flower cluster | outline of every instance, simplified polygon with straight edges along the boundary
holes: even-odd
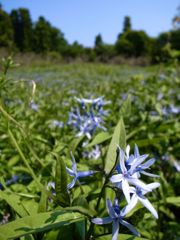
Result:
[[[50,125],[50,126],[54,127],[63,128],[64,127],[64,123],[61,121],[56,120],[52,120],[52,121]]]
[[[162,108],[162,111],[163,115],[167,116],[172,115],[178,115],[180,112],[180,108],[179,107],[174,105],[175,104],[170,104],[169,106]]]
[[[119,199],[115,198],[113,207],[111,202],[108,198],[106,202],[107,209],[109,216],[104,218],[93,218],[92,221],[95,224],[101,225],[104,224],[112,223],[112,240],[117,240],[118,235],[119,231],[119,224],[121,224],[128,228],[135,236],[140,236],[137,230],[129,223],[124,220],[126,216],[136,205],[139,200],[152,214],[156,218],[158,218],[158,214],[148,199],[144,195],[156,188],[159,187],[160,184],[157,182],[146,184],[139,180],[142,174],[153,177],[158,177],[158,176],[145,171],[153,164],[155,160],[151,159],[145,162],[144,162],[148,155],[140,155],[137,145],[135,145],[134,154],[130,154],[130,146],[128,145],[125,152],[118,146],[119,158],[119,163],[116,168],[118,173],[110,177],[110,180],[116,187],[121,189],[127,201],[127,205],[120,211],[120,208],[118,204],[118,200]]]
[[[99,145],[95,145],[91,151],[90,152],[86,151],[82,152],[82,156],[85,158],[90,159],[98,159],[101,155],[101,153]]]
[[[135,236],[141,236],[138,232],[131,224],[124,220],[129,212],[134,208],[139,201],[149,210],[156,219],[158,218],[157,212],[153,206],[150,202],[145,196],[147,193],[152,192],[152,190],[160,186],[158,182],[147,184],[140,180],[141,174],[152,177],[158,177],[158,176],[147,171],[151,166],[154,163],[155,159],[146,160],[148,156],[147,154],[141,155],[136,144],[134,148],[134,153],[130,155],[130,146],[128,145],[125,152],[118,146],[117,157],[119,158],[119,162],[116,167],[116,173],[106,177],[110,180],[115,187],[121,189],[124,195],[127,202],[127,204],[121,211],[116,197],[113,205],[110,199],[106,199],[106,205],[109,216],[102,218],[93,218],[92,223],[100,225],[112,223],[112,240],[117,240],[118,235],[119,231],[119,224],[123,225],[129,229]],[[89,176],[96,172],[91,170],[90,171],[78,172],[76,164],[74,157],[71,152],[72,160],[72,169],[66,168],[67,173],[74,179],[67,186],[69,190],[74,187],[77,181],[81,178]]]
[[[103,97],[98,97],[100,98],[93,99],[75,98],[79,105],[79,107],[74,108],[69,114],[69,118],[67,124],[72,126],[75,130],[77,133],[76,137],[77,136],[79,137],[85,135],[89,140],[98,127],[99,128],[105,131],[107,129],[103,126],[104,122],[103,118],[107,115],[108,111],[107,111],[103,109],[104,105],[108,104],[109,102],[103,100]]]
[[[128,203],[127,208],[130,210],[135,207],[136,203],[137,205],[138,200],[152,213],[155,218],[158,218],[158,215],[156,211],[152,205],[149,201],[144,195],[149,192],[158,187],[159,187],[160,184],[156,182],[150,184],[146,184],[140,180],[141,174],[143,174],[152,177],[159,177],[156,175],[145,171],[145,170],[150,168],[150,166],[154,163],[155,159],[151,159],[145,162],[144,163],[145,159],[149,156],[147,154],[143,155],[140,155],[139,152],[137,145],[135,145],[134,152],[134,154],[129,155],[130,149],[130,148],[129,144],[126,148],[126,152],[124,152],[118,145],[119,153],[119,163],[117,167],[118,174],[111,176],[110,180],[114,186],[115,185],[118,188],[122,190],[126,199]]]

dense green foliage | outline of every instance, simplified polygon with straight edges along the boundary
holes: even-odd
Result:
[[[178,240],[180,235],[178,219],[180,203],[180,179],[178,163],[180,131],[179,120],[179,92],[180,80],[178,67],[135,68],[99,65],[71,65],[51,66],[47,69],[42,67],[12,69],[8,72],[9,66],[15,67],[11,59],[2,61],[2,71],[0,79],[0,168],[1,181],[0,200],[0,209],[1,223],[7,223],[0,226],[0,239],[27,239],[36,240],[85,239],[85,235],[89,238],[91,234],[95,239],[111,239],[111,225],[95,226],[90,225],[92,217],[102,217],[107,216],[105,204],[106,196],[112,200],[115,194],[112,185],[108,184],[101,189],[114,163],[116,144],[118,144],[124,149],[126,144],[130,144],[132,149],[136,142],[142,154],[148,153],[150,157],[155,157],[156,161],[152,168],[153,173],[159,174],[160,178],[155,180],[149,178],[150,182],[157,181],[161,184],[160,188],[149,195],[149,199],[158,212],[159,219],[155,220],[149,212],[139,204],[128,216],[128,222],[132,223],[141,233],[142,238],[137,238],[131,235],[127,228],[121,227],[118,239]],[[85,136],[78,138],[72,128],[66,124],[68,120],[68,113],[76,103],[74,97],[96,98],[103,95],[105,100],[112,101],[105,106],[109,113],[104,120],[107,131],[97,130],[86,146],[82,144],[88,140]],[[72,179],[66,174],[65,166],[71,167],[71,161],[70,150],[74,155],[77,163],[78,171],[95,170],[96,174],[77,183],[74,188],[67,191],[67,185]],[[102,153],[98,159],[89,159],[83,155],[84,150],[90,152],[97,143],[100,147]],[[121,208],[125,205],[121,190],[118,192]],[[50,182],[55,182],[55,195],[50,186]],[[62,126],[52,124],[54,120],[62,122]],[[12,180],[14,176],[19,176],[19,180]]]
[[[95,38],[94,48],[87,48],[75,41],[73,44],[69,44],[61,31],[50,24],[44,17],[40,16],[38,20],[34,23],[33,23],[28,9],[20,8],[16,10],[12,10],[10,14],[8,14],[0,7],[0,48],[5,47],[13,53],[17,51],[24,52],[34,52],[40,54],[49,54],[70,61],[74,59],[81,59],[87,62],[97,61],[106,62],[121,62],[121,59],[130,58],[141,58],[147,59],[147,63],[167,62],[167,61],[180,58],[180,30],[177,28],[171,31],[162,33],[156,38],[152,38],[145,33],[147,32],[140,30],[133,30],[130,17],[125,15],[122,33],[118,34],[116,42],[113,44],[108,44],[103,41],[101,34],[98,34]]]
[[[9,15],[4,11],[0,8],[0,47],[11,47],[13,43],[13,35],[14,31],[13,33],[12,23]]]
[[[124,33],[131,30],[131,20],[129,16],[125,16],[123,26],[123,31]]]
[[[32,44],[33,44],[32,40],[33,38],[32,21],[28,10],[26,9],[21,8],[17,10],[12,10],[12,11],[10,15],[14,32],[14,42],[17,48],[22,51],[30,51],[32,48]]]

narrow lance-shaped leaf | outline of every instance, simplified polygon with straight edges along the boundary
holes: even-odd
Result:
[[[83,141],[84,137],[85,136],[80,136],[82,137],[76,138],[74,139],[71,144],[70,149],[73,151],[71,152],[75,152],[75,151],[81,143]]]
[[[43,191],[41,191],[41,195],[39,204],[38,209],[39,214],[41,212],[46,212],[47,206],[47,196],[45,192]]]
[[[85,234],[86,234],[85,230],[86,228],[86,224],[84,220],[80,221],[82,222],[76,222],[75,225],[75,233],[78,239],[80,240],[84,240],[85,238]]]
[[[55,188],[57,200],[60,205],[64,207],[69,206],[70,200],[69,195],[67,191],[67,178],[66,167],[64,162],[61,156],[61,158],[60,158],[56,153],[56,169],[55,184]]]
[[[11,222],[0,226],[0,240],[6,240],[19,238],[19,237],[27,235],[34,233],[43,232],[54,228],[58,228],[61,226],[70,224],[74,222],[81,221],[83,219],[81,214],[77,213],[66,213],[62,211],[55,211],[53,212],[49,212],[36,214],[29,216],[23,217]]]
[[[0,189],[0,199],[2,199],[6,201],[9,205],[10,206],[14,209],[17,214],[22,217],[28,215],[28,213],[25,209],[20,203],[20,196],[16,195],[16,194],[4,191],[1,191]]]
[[[128,95],[126,99],[122,104],[122,105],[120,109],[120,115],[124,117],[129,116],[131,112],[131,95]]]
[[[174,197],[167,197],[166,200],[167,204],[175,205],[176,206],[180,207],[180,197],[178,196]]]
[[[125,128],[123,120],[123,118],[121,118],[118,123],[116,127],[115,128],[109,147],[105,161],[105,169],[106,173],[109,173],[114,165],[116,157],[116,153],[117,145],[118,145],[124,150],[125,150],[126,144],[126,135]]]
[[[96,135],[91,143],[86,146],[91,147],[97,144],[100,144],[108,140],[112,137],[109,133],[105,132],[102,132]]]

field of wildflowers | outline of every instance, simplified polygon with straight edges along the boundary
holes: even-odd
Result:
[[[0,240],[12,239],[31,240],[97,239],[102,240],[110,239],[131,240],[145,239],[154,240],[180,240],[179,220],[180,210],[180,143],[180,73],[177,65],[169,66],[157,66],[153,68],[130,68],[123,66],[97,65],[81,65],[77,64],[34,68],[18,68],[11,58],[2,59],[0,82],[0,206]]]

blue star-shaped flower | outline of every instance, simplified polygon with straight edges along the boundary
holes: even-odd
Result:
[[[128,203],[130,202],[130,193],[129,184],[131,184],[135,186],[143,189],[149,191],[149,189],[146,184],[145,184],[141,181],[138,178],[138,174],[137,176],[136,172],[132,171],[132,167],[134,167],[134,165],[131,166],[127,165],[127,162],[125,162],[125,154],[123,150],[118,146],[119,152],[119,163],[118,170],[119,174],[113,175],[110,179],[110,180],[116,187],[121,188],[123,192]],[[129,157],[129,144],[126,149],[126,155],[127,153],[126,159],[133,161],[132,160],[132,156]],[[146,155],[143,155],[138,157],[137,161],[141,163],[146,157]]]
[[[119,230],[119,224],[121,224],[128,228],[134,235],[139,236],[141,235],[138,232],[131,224],[124,220],[123,219],[128,212],[127,211],[125,206],[122,210],[121,212],[118,203],[118,199],[116,199],[114,200],[114,204],[112,207],[112,202],[108,199],[107,198],[106,205],[109,216],[104,218],[93,218],[92,221],[95,224],[101,225],[106,224],[112,223],[112,240],[116,240],[118,236]]]
[[[147,186],[150,190],[150,191],[146,191],[139,188],[130,187],[130,193],[132,193],[132,195],[131,199],[129,203],[126,207],[126,212],[130,212],[136,205],[138,202],[139,201],[149,210],[156,219],[158,219],[158,215],[157,212],[152,205],[148,199],[144,196],[145,194],[160,186],[160,184],[156,182],[152,183],[147,185]]]
[[[71,183],[69,183],[67,187],[69,188],[67,189],[69,189],[73,188],[77,180],[80,178],[86,177],[94,174],[96,172],[91,170],[87,171],[79,172],[77,170],[76,162],[74,157],[72,153],[71,152],[72,162],[72,169],[71,169],[67,167],[66,168],[67,173],[71,176],[73,177],[73,179]]]

